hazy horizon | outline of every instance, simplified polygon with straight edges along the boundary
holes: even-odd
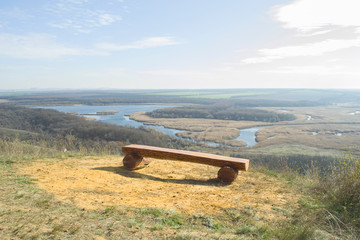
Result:
[[[183,92],[202,91],[237,91],[235,90],[243,91],[262,90],[267,91],[276,90],[283,91],[290,90],[288,91],[295,90],[301,90],[308,91],[306,90],[323,91],[360,91],[360,88],[28,88],[26,89],[0,89],[0,93],[13,92],[45,92],[43,93],[50,92],[54,92],[75,91],[73,92],[80,91],[88,92],[92,91],[96,92],[97,91],[101,92],[102,91],[133,91],[140,92],[144,91],[157,92],[155,91],[164,92],[178,92],[185,91]]]

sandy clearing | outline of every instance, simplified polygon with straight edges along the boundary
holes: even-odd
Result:
[[[240,172],[238,178],[230,185],[224,185],[217,182],[216,177],[218,168],[210,166],[183,162],[155,160],[146,168],[131,172],[122,167],[122,157],[110,156],[98,157],[70,158],[61,160],[55,159],[38,160],[29,166],[21,169],[21,174],[29,174],[36,179],[39,186],[49,192],[54,194],[57,199],[68,203],[72,203],[81,208],[88,209],[102,209],[108,206],[124,206],[144,208],[152,207],[164,209],[171,209],[188,214],[198,213],[203,214],[215,214],[229,208],[249,208],[255,211],[265,219],[280,218],[285,214],[278,209],[283,209],[289,212],[296,208],[300,194],[294,192],[283,182],[273,177],[257,172]]]

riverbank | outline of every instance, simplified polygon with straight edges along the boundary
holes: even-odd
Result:
[[[120,112],[116,110],[115,110],[107,110],[103,111],[99,111],[95,113],[79,114],[82,115],[115,115],[115,114]]]
[[[152,125],[160,125],[169,128],[180,129],[184,131],[178,135],[191,139],[195,141],[200,140],[215,142],[226,145],[243,147],[247,145],[243,142],[235,140],[239,135],[240,129],[247,129],[257,127],[263,127],[255,132],[256,138],[256,148],[280,145],[294,145],[314,147],[324,150],[329,150],[333,149],[342,151],[360,142],[360,114],[352,114],[356,112],[356,108],[345,108],[336,106],[326,108],[318,107],[292,107],[286,108],[286,112],[291,112],[298,118],[293,121],[286,121],[273,123],[263,122],[222,120],[193,118],[152,118],[148,116],[143,112],[134,113],[130,115],[131,119]],[[274,108],[258,108],[273,111],[285,111],[284,109]],[[310,120],[308,116],[312,116]]]
[[[194,141],[203,141],[214,142],[230,146],[241,147],[246,147],[247,145],[244,141],[239,138],[240,133],[240,129],[245,129],[254,127],[259,126],[268,125],[269,123],[260,122],[242,121],[208,119],[186,118],[152,118],[146,115],[145,112],[138,112],[130,115],[130,119],[141,122],[147,125],[160,125],[169,128],[183,130],[183,132],[176,134],[180,137],[190,139]]]

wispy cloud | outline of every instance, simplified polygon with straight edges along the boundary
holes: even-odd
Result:
[[[165,46],[183,44],[184,42],[177,41],[172,37],[151,37],[138,41],[136,41],[130,44],[124,44],[126,45],[121,44],[107,43],[101,43],[96,46],[100,49],[114,51],[121,51],[131,49],[138,49],[151,48]]]
[[[184,42],[177,41],[170,37],[154,37],[148,38],[125,45],[119,45],[107,43],[99,44],[92,48],[85,48],[69,47],[57,42],[56,37],[48,34],[30,34],[26,35],[4,34],[0,34],[0,56],[4,56],[13,58],[34,59],[57,58],[67,56],[90,56],[109,55],[113,51],[118,51],[134,49],[143,49],[180,44]]]
[[[353,47],[360,47],[360,38],[355,39],[331,39],[319,42],[301,45],[287,46],[283,47],[266,49],[262,49],[258,50],[259,57],[249,58],[242,60],[243,63],[251,64],[258,63],[263,63],[270,62],[274,60],[287,58],[292,57],[297,57],[320,56],[332,52]]]
[[[360,16],[358,12],[360,8],[360,2],[357,0],[341,0],[343,1],[335,0],[299,0],[283,6],[278,6],[273,9],[274,15],[277,21],[283,22],[285,28],[291,28],[300,31],[318,31],[322,29],[327,28],[330,26],[351,26],[360,27]]]
[[[55,58],[65,56],[73,56],[96,55],[106,55],[107,53],[103,51],[92,50],[88,49],[74,48],[65,46],[56,42],[56,38],[53,36],[45,34],[13,35],[15,34],[0,34],[0,55],[12,58],[34,59],[38,59]]]
[[[335,66],[337,67],[331,66],[285,66],[276,69],[272,69],[264,70],[262,72],[266,73],[270,73],[291,74],[301,74],[322,75],[328,75],[332,76],[338,74],[343,75],[346,71],[347,69],[342,66]]]
[[[109,25],[122,20],[122,17],[118,13],[114,12],[110,9],[100,9],[94,10],[88,6],[90,2],[86,0],[59,0],[57,3],[46,7],[45,11],[52,15],[53,20],[49,22],[50,26],[61,29],[71,29],[81,33],[88,33],[96,28],[104,26]],[[119,2],[116,4],[120,4]]]
[[[302,34],[295,36],[294,40],[298,43],[272,48],[267,48],[259,49],[254,57],[250,57],[242,60],[242,63],[248,64],[267,63],[280,59],[295,57],[309,57],[322,56],[334,52],[355,47],[360,47],[360,16],[357,11],[360,7],[360,1],[356,0],[346,0],[342,1],[334,0],[297,0],[289,4],[281,6],[277,6],[272,9],[272,13],[275,19],[283,24],[284,28],[293,29]]]

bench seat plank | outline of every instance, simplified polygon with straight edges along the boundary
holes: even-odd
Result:
[[[191,162],[215,166],[220,167],[226,166],[230,166],[238,170],[247,171],[249,166],[249,160],[247,159],[229,157],[212,154],[181,150],[172,149],[156,147],[142,145],[130,144],[132,145],[123,146],[122,149],[124,155],[135,153],[143,157],[147,157],[152,158],[174,160],[180,161]]]

